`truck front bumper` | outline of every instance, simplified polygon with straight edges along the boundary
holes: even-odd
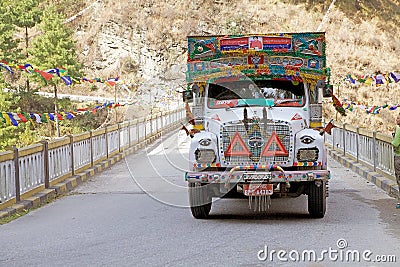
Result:
[[[187,172],[185,175],[185,180],[189,182],[214,183],[236,183],[259,182],[275,183],[276,182],[303,182],[319,180],[326,180],[330,179],[330,170],[314,170],[312,171],[287,171],[283,172],[279,171],[236,171],[232,173],[228,171],[222,172],[214,171],[216,172]]]

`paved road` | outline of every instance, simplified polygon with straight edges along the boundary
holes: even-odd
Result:
[[[373,185],[329,158],[329,165],[333,178],[330,183],[327,213],[323,219],[310,219],[307,212],[306,197],[282,200],[273,200],[271,210],[266,214],[260,215],[248,210],[248,201],[227,199],[217,201],[213,204],[210,220],[195,220],[187,207],[187,195],[182,170],[186,168],[186,151],[189,140],[176,134],[156,143],[92,178],[69,194],[10,223],[0,226],[0,266],[267,266],[292,266],[297,256],[307,250],[305,256],[315,250],[316,258],[325,258],[322,262],[307,261],[297,262],[296,266],[341,266],[345,263],[349,266],[395,266],[395,263],[380,263],[363,261],[362,254],[371,259],[377,256],[394,255],[400,263],[400,211],[395,209],[395,200]],[[345,262],[348,251],[361,254],[360,262]],[[266,246],[268,258],[264,261],[259,260],[266,257]],[[283,251],[278,259],[279,249]]]

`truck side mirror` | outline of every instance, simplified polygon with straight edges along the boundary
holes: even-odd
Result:
[[[317,87],[315,88],[324,88],[326,84],[324,80],[318,80],[315,86]]]
[[[187,103],[191,102],[189,103],[193,102],[193,94],[191,90],[186,90],[188,91],[184,91],[182,92],[183,102],[189,102]]]
[[[323,89],[323,97],[331,97],[333,93],[333,85],[329,84],[326,84]]]

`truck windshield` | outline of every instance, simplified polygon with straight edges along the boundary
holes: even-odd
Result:
[[[209,108],[221,108],[247,106],[271,106],[294,107],[299,107],[305,105],[305,95],[304,84],[300,82],[295,82],[284,80],[265,80],[253,81],[248,80],[244,81],[240,81],[209,84],[208,89],[208,104]]]

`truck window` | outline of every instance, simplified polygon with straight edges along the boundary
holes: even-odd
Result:
[[[208,97],[212,99],[219,100],[225,100],[238,99],[242,98],[237,94],[239,94],[238,90],[231,85],[229,84],[210,84]]]
[[[266,99],[273,101],[274,106],[290,107],[303,106],[305,101],[304,100],[305,92],[303,83],[293,83],[292,81],[280,80],[265,80],[251,81],[245,80],[247,81],[240,81],[210,84],[208,85],[208,106],[211,108],[224,108],[219,103],[229,103],[230,107],[235,106],[235,103],[239,104],[244,101],[229,101],[232,100],[243,100],[247,103],[251,103],[258,106],[267,106],[267,102]]]
[[[305,92],[303,83],[284,80],[264,80],[262,81],[256,81],[256,83],[262,93],[264,98],[269,99],[274,99],[275,106],[304,106],[304,100]]]

